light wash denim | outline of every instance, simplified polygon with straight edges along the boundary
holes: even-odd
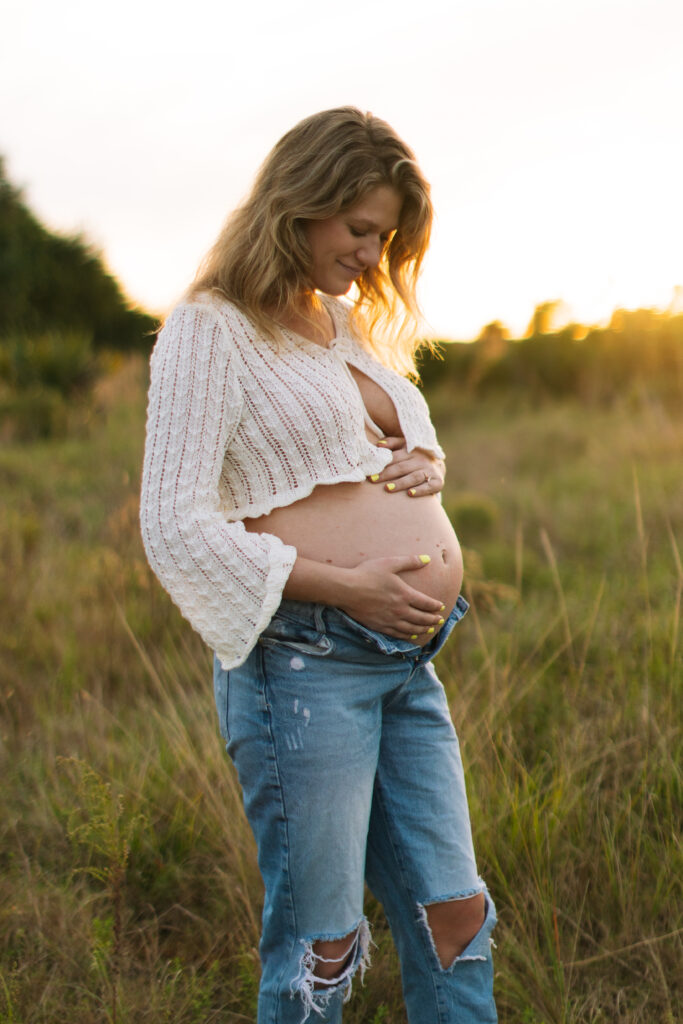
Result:
[[[364,880],[383,905],[399,952],[405,1001],[410,1024],[491,1024],[496,1021],[490,935],[496,920],[494,905],[476,868],[459,746],[444,691],[430,661],[469,606],[461,596],[446,623],[425,648],[369,630],[334,607],[284,600],[244,665],[227,672],[214,661],[214,688],[222,735],[239,774],[247,815],[256,839],[265,892],[260,950],[262,969],[257,1024],[301,1024],[309,1018],[327,1024],[339,1024],[354,974],[361,978],[369,962],[370,931],[363,910]],[[446,970],[441,967],[427,922],[426,907],[432,903],[466,898],[484,891],[487,909],[484,925],[460,956]],[[316,977],[315,940],[355,936],[350,956],[344,956],[334,980],[326,984]]]

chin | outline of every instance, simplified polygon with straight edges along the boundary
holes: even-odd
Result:
[[[317,290],[322,293],[333,297],[337,297],[348,294],[354,282],[351,282],[345,285],[334,285],[330,284],[326,286],[320,285],[316,286]]]

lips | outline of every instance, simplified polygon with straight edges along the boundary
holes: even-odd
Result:
[[[338,264],[348,273],[354,276],[360,275],[363,271],[363,267],[356,267],[350,266],[344,263],[340,260],[337,260]]]

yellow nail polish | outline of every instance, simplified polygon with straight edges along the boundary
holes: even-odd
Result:
[[[386,487],[388,491],[392,491],[395,490],[396,485],[393,483],[387,483]]]
[[[411,496],[415,496],[416,492],[415,488],[412,488],[408,490],[408,494]]]
[[[428,564],[431,560],[430,556],[426,554],[422,554],[418,556],[420,560],[424,565]]]
[[[445,605],[442,604],[440,610],[441,612],[445,611]]]
[[[444,618],[440,618],[437,624],[440,626],[444,624],[445,623],[445,619]]]
[[[378,440],[377,443],[378,446],[382,446],[386,445],[386,442],[383,440]]]
[[[414,634],[410,636],[411,641],[412,640],[414,640],[418,639],[418,635],[416,634]]]
[[[376,482],[379,480],[379,474],[374,474],[370,476],[371,481]]]
[[[434,627],[429,627],[427,631],[428,634],[432,634],[435,632]]]

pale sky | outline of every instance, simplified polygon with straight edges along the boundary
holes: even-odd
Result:
[[[299,119],[320,109],[350,103],[386,118],[413,149],[432,185],[437,221],[422,287],[423,307],[435,334],[470,339],[489,321],[499,318],[516,333],[524,332],[536,303],[562,298],[574,320],[603,322],[616,306],[668,306],[675,286],[683,285],[683,8],[681,0],[362,0],[333,5],[300,0],[248,2],[127,0],[107,5],[90,0],[4,0],[0,36],[0,146],[12,182],[23,188],[30,207],[54,230],[82,233],[97,246],[129,296],[154,312],[165,312],[182,293],[229,211],[248,190],[255,170],[277,139]]]

